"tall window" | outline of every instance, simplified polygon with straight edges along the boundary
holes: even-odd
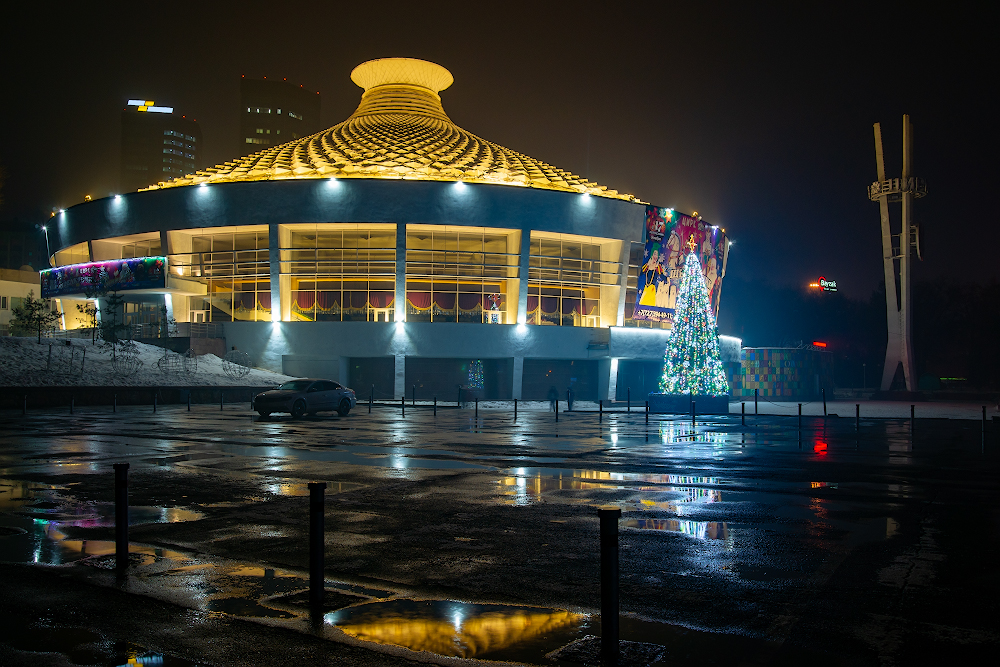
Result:
[[[616,325],[620,290],[620,263],[621,241],[574,235],[532,231],[530,240],[527,309],[527,324],[597,327]]]
[[[513,323],[516,318],[520,232],[516,230],[436,225],[408,225],[406,235],[406,321],[442,322]]]
[[[286,321],[392,321],[395,307],[395,224],[322,223],[318,224],[288,224],[280,226],[281,250],[281,289],[283,309],[282,319]]]
[[[271,321],[270,271],[268,248],[268,228],[264,224],[254,226],[198,229],[169,232],[170,253],[168,263],[170,275],[186,281],[185,288],[195,292],[205,289],[204,297],[196,293],[189,301],[193,321],[223,322],[252,320]]]

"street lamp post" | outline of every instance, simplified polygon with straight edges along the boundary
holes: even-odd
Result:
[[[36,223],[35,228],[42,230],[45,236],[46,244],[46,260],[50,268],[52,267],[49,240],[47,229],[47,225],[37,225]]]

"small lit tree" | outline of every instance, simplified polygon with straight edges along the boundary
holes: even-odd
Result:
[[[42,332],[54,329],[55,322],[59,320],[60,314],[51,310],[49,300],[36,299],[32,291],[22,300],[21,305],[12,308],[11,328],[20,332],[33,332],[37,334],[37,342],[40,343]]]
[[[718,331],[700,263],[692,248],[686,259],[676,304],[674,322],[665,352],[663,374],[660,384],[661,392],[668,394],[683,394],[721,396],[729,394],[729,385],[722,362],[718,342]],[[689,246],[694,245],[691,238]]]

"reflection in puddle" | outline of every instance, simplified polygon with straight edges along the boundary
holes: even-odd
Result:
[[[64,530],[68,528],[106,528],[114,526],[114,505],[110,503],[84,503],[61,497],[57,492],[66,488],[15,480],[0,480],[0,525],[9,534],[0,541],[0,560],[57,565],[91,556],[102,556],[114,553],[114,541],[70,539]],[[170,523],[199,520],[205,515],[198,511],[181,507],[151,507],[135,506],[129,508],[129,522],[132,526],[150,523]],[[173,552],[130,545],[130,552],[151,556]]]
[[[730,536],[726,522],[706,522],[675,519],[634,519],[625,521],[625,527],[649,530],[661,530],[680,533],[699,539],[726,540]]]
[[[468,658],[492,654],[543,639],[555,646],[575,636],[578,629],[588,618],[584,615],[553,609],[464,603],[436,600],[392,600],[385,602],[373,602],[339,610],[325,615],[326,622],[337,626],[346,633],[363,640],[406,647],[415,651],[427,651],[442,655]]]
[[[302,496],[309,496],[310,493],[307,482],[282,482],[278,483],[270,483],[265,485],[265,490],[274,495],[299,497]],[[363,484],[350,482],[327,482],[325,493],[329,494],[346,492],[355,490],[363,487]]]
[[[543,494],[554,491],[569,490],[602,490],[631,488],[642,493],[675,494],[679,496],[664,501],[640,500],[640,506],[647,509],[658,508],[681,514],[679,504],[717,502],[721,500],[721,492],[715,489],[687,485],[718,486],[721,478],[664,474],[613,473],[603,471],[535,468],[517,468],[509,471],[510,475],[497,480],[499,495],[509,503],[521,506],[540,501]]]

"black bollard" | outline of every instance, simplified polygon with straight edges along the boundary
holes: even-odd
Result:
[[[436,416],[437,408],[437,402],[436,395],[433,400],[433,412],[434,416]]]
[[[860,428],[860,404],[856,404],[856,431],[859,432]]]
[[[603,423],[603,400],[599,400],[599,423]]]
[[[188,391],[187,400],[187,411],[190,412],[191,410],[191,395],[190,391]]]
[[[517,417],[517,405],[518,399],[514,398],[514,421],[516,421]]]
[[[754,412],[755,416],[758,415],[758,394],[759,390],[755,388],[754,391]]]
[[[326,482],[309,482],[308,486],[310,494],[309,525],[309,603],[316,606],[322,605],[325,591],[324,566],[325,545],[324,538],[324,514],[325,504],[324,491],[327,486]]]
[[[691,405],[691,413],[692,427],[696,427],[696,402],[692,400]]]
[[[827,408],[826,397],[825,388],[822,389],[823,411],[824,417],[827,417]]]
[[[157,411],[157,397],[156,393],[154,393],[153,398],[153,413],[155,414]]]
[[[745,402],[741,402],[741,425],[745,426]]]
[[[405,418],[405,396],[401,396],[401,416]]]
[[[627,412],[631,413],[630,412],[631,401],[630,400],[630,388],[631,387],[627,388]]]
[[[645,401],[645,422],[648,426],[649,421],[649,400]]]
[[[475,400],[475,419],[478,420],[478,397],[476,397]]]
[[[416,384],[412,385],[411,394],[411,403],[415,408],[415,385]]]
[[[802,405],[800,402],[798,405],[798,429],[801,430],[802,426]]]
[[[559,409],[558,400],[556,400],[555,403],[555,421],[558,422],[559,416]]]
[[[122,574],[128,566],[128,475],[129,463],[116,463],[113,466],[115,474],[115,557],[116,569]]]
[[[456,404],[457,408],[461,408],[461,404],[462,392],[461,385],[459,385],[458,388],[458,398]]]
[[[622,509],[615,507],[603,507],[598,509],[600,528],[600,557],[601,621],[602,632],[601,641],[601,654],[600,665],[605,666],[617,666],[619,655],[619,559],[618,524]]]

